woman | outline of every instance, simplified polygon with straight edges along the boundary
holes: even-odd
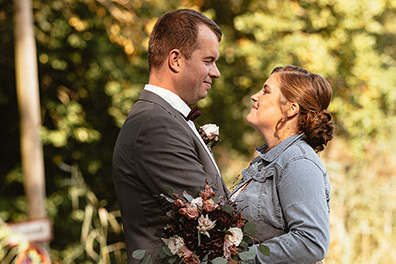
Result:
[[[232,196],[238,208],[249,221],[256,223],[257,229],[254,237],[270,248],[270,256],[265,256],[256,248],[257,254],[256,263],[312,263],[324,259],[328,249],[330,236],[329,219],[330,182],[325,168],[316,153],[322,151],[327,143],[333,136],[334,125],[331,121],[331,113],[327,110],[333,92],[330,85],[323,77],[293,66],[275,68],[265,83],[262,90],[252,96],[253,105],[247,117],[247,122],[264,136],[266,144],[255,149],[259,155],[251,162],[248,168],[242,171],[242,180],[234,190]]]

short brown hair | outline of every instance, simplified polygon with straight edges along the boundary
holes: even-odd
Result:
[[[173,49],[179,49],[182,54],[188,59],[190,58],[193,52],[199,47],[198,38],[198,27],[203,24],[209,27],[215,34],[220,42],[223,33],[216,23],[201,13],[190,9],[181,9],[169,12],[160,17],[156,23],[150,36],[148,51],[148,57],[149,69],[161,66],[168,54]]]
[[[306,142],[317,152],[322,151],[327,142],[332,140],[335,127],[331,114],[328,110],[332,95],[332,88],[326,79],[317,74],[311,73],[305,70],[289,64],[288,66],[275,68],[272,73],[276,73],[280,84],[281,98],[281,106],[285,104],[285,100],[292,103],[296,103],[300,106],[298,121],[298,125],[299,133],[304,133]],[[281,119],[278,124],[282,123],[284,119]]]

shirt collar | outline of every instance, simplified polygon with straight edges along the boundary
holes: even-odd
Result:
[[[186,118],[189,113],[191,109],[190,108],[178,95],[168,90],[154,85],[149,84],[145,84],[144,90],[146,90],[155,93],[167,102],[174,108],[181,113],[182,113]]]
[[[295,134],[284,140],[267,152],[265,151],[269,148],[267,144],[265,144],[256,148],[256,151],[261,158],[266,161],[271,162],[287,149],[287,148],[295,142],[303,137],[303,134]]]

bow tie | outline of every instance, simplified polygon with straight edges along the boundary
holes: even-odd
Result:
[[[200,112],[198,107],[196,105],[190,112],[186,118],[184,118],[188,121],[190,120],[194,122],[195,119],[199,117],[202,113]]]

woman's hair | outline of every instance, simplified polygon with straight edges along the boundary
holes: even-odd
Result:
[[[200,44],[198,40],[198,29],[200,25],[206,25],[212,30],[217,37],[219,42],[221,41],[222,33],[221,29],[210,19],[201,13],[190,9],[181,9],[169,12],[160,17],[154,26],[149,40],[148,55],[148,59],[149,69],[161,66],[172,49],[179,49],[182,54],[188,59],[190,58],[193,52],[198,48]]]
[[[311,73],[305,70],[292,65],[283,67],[278,67],[273,70],[271,74],[276,73],[279,81],[281,94],[280,105],[282,106],[289,102],[298,104],[300,108],[298,115],[298,132],[304,134],[306,142],[317,152],[322,151],[327,144],[328,141],[332,140],[335,127],[334,122],[331,121],[333,115],[327,110],[332,96],[332,89],[330,84],[324,78],[317,74]],[[286,119],[282,118],[278,123],[277,128]]]

